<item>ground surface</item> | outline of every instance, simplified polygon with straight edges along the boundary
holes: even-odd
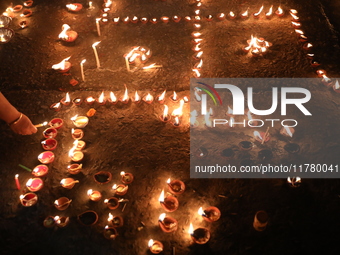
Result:
[[[104,89],[106,96],[111,90],[121,98],[126,83],[131,97],[136,89],[144,96],[150,91],[155,97],[167,88],[167,102],[171,111],[179,106],[168,99],[174,89],[180,97],[189,96],[189,84],[194,63],[191,38],[192,24],[184,22],[163,24],[101,24],[102,36],[97,38],[95,20],[103,1],[93,1],[96,9],[73,14],[64,9],[67,1],[35,1],[32,17],[27,18],[30,27],[20,30],[17,23],[23,18],[15,18],[11,27],[17,33],[11,42],[0,46],[0,89],[13,104],[37,123],[57,117],[64,118],[65,124],[57,136],[56,160],[49,165],[50,171],[44,179],[45,186],[38,194],[39,200],[36,206],[25,208],[19,203],[19,195],[27,191],[24,185],[32,174],[18,167],[19,163],[32,168],[38,164],[37,156],[41,151],[42,127],[37,134],[27,137],[15,136],[4,123],[0,127],[0,179],[2,199],[0,208],[1,254],[149,254],[147,243],[151,237],[164,243],[164,254],[171,254],[173,246],[178,254],[338,254],[340,185],[338,180],[303,180],[301,187],[296,189],[289,187],[284,179],[190,179],[189,173],[190,157],[189,128],[186,121],[178,128],[158,120],[163,108],[159,103],[101,106],[95,105],[97,112],[84,129],[86,146],[82,173],[72,177],[80,181],[71,191],[59,186],[60,179],[67,177],[68,153],[72,143],[70,118],[76,114],[85,115],[90,106],[84,105],[63,107],[60,112],[51,111],[48,106],[59,101],[69,90],[71,98],[92,96],[97,98]],[[227,21],[202,21],[204,61],[201,77],[316,77],[294,32],[289,16],[281,17]],[[314,96],[309,108],[318,115],[318,120],[302,119],[293,141],[301,146],[301,154],[290,156],[282,148],[288,140],[280,137],[278,126],[272,130],[273,140],[265,146],[259,145],[246,156],[237,150],[237,144],[244,140],[253,141],[250,128],[243,132],[237,129],[229,132],[226,147],[236,149],[236,161],[249,157],[256,162],[260,148],[268,148],[274,152],[273,162],[280,160],[301,162],[312,158],[336,160],[339,152],[339,96],[321,84],[310,88]],[[298,10],[304,30],[314,45],[315,53],[330,77],[340,76],[338,35],[339,21],[336,10],[340,6],[334,1],[300,1],[281,1],[285,11],[293,7]],[[101,191],[104,199],[112,195],[111,186],[120,182],[119,173],[123,170],[136,176],[124,198],[130,200],[122,213],[123,204],[110,213],[124,217],[124,226],[118,229],[119,236],[114,240],[106,240],[103,235],[109,211],[101,202],[89,202],[85,192],[90,188]],[[193,15],[195,8],[192,1],[130,1],[116,1],[115,10],[110,13],[110,18],[136,15],[140,17],[182,16]],[[164,212],[157,200],[169,177],[185,181],[186,191],[177,197],[181,207],[170,215],[178,220],[178,230],[171,234],[163,233],[158,226],[158,215]],[[280,1],[203,1],[202,17],[232,10],[239,13],[249,8],[253,13],[264,3],[267,8],[272,4],[277,7]],[[153,54],[148,63],[159,63],[163,68],[144,71],[127,72],[123,56],[134,45],[148,46]],[[248,58],[241,49],[253,33],[274,44],[270,53],[260,59]],[[211,239],[205,246],[193,245],[187,231],[191,221],[196,226],[207,227],[211,232]],[[223,215],[217,223],[206,223],[196,212],[200,206],[217,206]],[[43,228],[43,220],[50,215],[70,216],[71,220],[67,228]],[[266,210],[271,218],[265,232],[256,232],[252,226],[254,214],[259,210]],[[59,41],[58,36],[64,23],[69,24],[80,35],[74,43],[68,44]],[[77,215],[87,210],[95,210],[99,216],[98,223],[91,227],[82,226],[77,220]],[[67,76],[50,69],[52,65],[69,56],[73,66]],[[94,182],[93,175],[100,170],[110,171],[114,177],[109,184],[99,185]],[[66,211],[59,212],[54,208],[53,201],[64,195],[74,200]],[[88,60],[84,65],[86,81],[72,87],[68,82],[73,78],[81,82],[80,63],[82,59]],[[100,40],[98,52],[102,68],[97,70],[91,44]],[[264,103],[269,94],[268,88],[259,86],[256,92],[261,96],[260,103]],[[15,190],[14,176],[18,172],[22,190]],[[7,0],[0,3],[1,12],[11,3]],[[189,116],[189,106],[185,104],[184,115]],[[215,133],[212,138],[219,139]]]

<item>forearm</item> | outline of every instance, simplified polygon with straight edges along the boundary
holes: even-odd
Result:
[[[6,123],[10,123],[16,120],[20,117],[20,112],[12,105],[10,103],[4,96],[0,91],[0,119],[4,120]]]

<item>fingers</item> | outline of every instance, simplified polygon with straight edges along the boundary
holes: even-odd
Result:
[[[29,118],[25,115],[23,115],[21,120],[17,123],[16,124],[11,126],[11,129],[16,133],[22,135],[30,135],[37,132],[37,128],[33,125]]]

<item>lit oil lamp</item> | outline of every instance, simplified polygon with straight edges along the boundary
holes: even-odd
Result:
[[[177,210],[178,206],[179,206],[179,202],[178,202],[177,198],[176,198],[172,196],[166,196],[168,197],[164,198],[164,191],[163,189],[160,195],[159,200],[159,201],[163,209],[168,212],[172,212],[176,210]]]
[[[201,28],[201,24],[195,23],[193,25],[196,30],[202,29]]]
[[[198,214],[202,216],[204,220],[208,221],[209,222],[214,222],[218,220],[220,218],[221,214],[220,210],[216,207],[209,207],[204,210],[203,210],[201,206],[198,211]]]
[[[183,109],[184,105],[185,104],[183,99],[180,100],[180,104],[179,108],[174,109],[172,113],[172,117],[173,116],[181,117],[183,113]]]
[[[313,67],[317,67],[321,65],[319,61],[314,59],[313,58],[310,62],[311,66]]]
[[[123,23],[128,24],[130,22],[130,18],[128,16],[126,17],[123,19],[122,18]]]
[[[55,138],[57,135],[57,130],[55,128],[49,127],[51,128],[48,128],[43,131],[43,136],[46,138]]]
[[[20,195],[20,201],[23,206],[28,207],[32,206],[36,204],[38,200],[38,196],[34,193],[27,193],[23,195]]]
[[[294,28],[299,29],[297,28],[301,28],[301,23],[299,22],[292,21],[291,23],[293,27]]]
[[[292,9],[290,12],[291,18],[292,16],[293,21],[298,21],[301,19],[297,16],[297,12],[292,12]]]
[[[194,77],[196,78],[200,78],[201,74],[199,70],[194,68],[192,70],[194,73]]]
[[[136,24],[139,20],[137,16],[135,16],[131,19],[131,23],[132,23]]]
[[[151,104],[153,101],[153,97],[149,92],[144,98],[143,96],[143,101],[148,104]]]
[[[125,87],[125,91],[123,96],[120,100],[121,102],[125,104],[129,103],[130,99],[128,95],[128,91],[126,85]]]
[[[104,0],[104,2],[103,7],[108,8],[110,8],[112,4],[112,1],[110,0]]]
[[[136,90],[135,95],[133,99],[133,102],[136,103],[140,103],[141,101],[141,99],[137,91]]]
[[[99,184],[105,184],[111,181],[112,177],[112,174],[110,172],[104,171],[100,171],[95,174],[94,173],[94,178],[95,182],[97,182]]]
[[[219,13],[217,16],[218,19],[220,20],[224,20],[226,16],[224,13]]]
[[[60,129],[63,125],[63,120],[59,118],[55,118],[51,120],[48,124],[49,126],[55,129]]]
[[[53,162],[55,157],[53,152],[49,151],[44,151],[46,152],[43,152],[38,155],[38,159],[40,163],[44,164],[48,164]]]
[[[90,188],[87,192],[87,194],[90,200],[97,202],[97,201],[101,200],[102,195],[101,194],[99,191],[94,191],[91,189]]]
[[[19,26],[23,29],[27,27],[28,25],[28,23],[25,19],[24,21],[20,21],[19,24]]]
[[[109,227],[108,225],[106,226],[105,227],[104,232],[104,236],[106,239],[113,240],[118,236],[118,232],[117,231],[114,227]]]
[[[281,130],[280,129],[280,134],[284,136],[292,138],[295,131],[296,130],[292,127],[283,126]]]
[[[49,151],[53,150],[57,147],[57,143],[58,144],[56,140],[52,138],[49,138],[41,142],[43,149]]]
[[[83,152],[79,151],[76,151],[77,144],[77,140],[71,149],[70,148],[69,155],[70,159],[75,162],[79,162],[82,161],[82,160],[84,156]]]
[[[273,11],[273,5],[271,5],[270,9],[268,11],[265,15],[267,19],[270,19],[272,17]]]
[[[7,8],[6,9],[4,13],[3,14],[3,15],[8,17],[13,18],[15,17],[15,15],[13,11],[12,4],[10,4],[12,5]]]
[[[83,141],[78,139],[79,140],[75,140],[73,144],[75,148],[75,151],[80,151],[84,149],[86,145],[87,144]]]
[[[60,197],[60,198],[54,201],[54,205],[56,209],[61,210],[59,211],[65,210],[67,209],[72,201],[73,200],[66,198],[68,197]]]
[[[72,189],[76,183],[80,183],[79,182],[78,180],[74,180],[73,178],[65,178],[61,180],[60,185],[64,188],[68,189]]]
[[[55,216],[54,218],[56,226],[61,228],[66,227],[69,223],[69,217],[64,216],[60,217],[61,216]]]
[[[110,212],[109,214],[108,221],[110,225],[111,225],[116,228],[118,227],[122,227],[124,223],[123,218],[119,216],[113,216]]]
[[[259,18],[262,11],[264,7],[263,5],[262,5],[258,12],[254,13],[253,14],[254,19],[255,18]]]
[[[91,96],[90,96],[86,98],[85,101],[88,105],[91,105],[96,101],[95,98],[94,98]]]
[[[165,89],[164,92],[160,95],[157,97],[157,101],[161,104],[164,104],[166,91]]]
[[[130,173],[126,173],[123,171],[120,173],[121,177],[121,181],[125,184],[131,184],[133,182],[134,178],[134,176]]]
[[[120,17],[114,17],[113,20],[113,24],[118,24],[120,20]]]
[[[188,22],[192,21],[192,18],[189,16],[185,16],[184,19],[187,23]]]
[[[164,105],[164,109],[163,113],[160,117],[161,121],[166,122],[168,122],[171,118],[171,117],[168,113],[168,106],[166,105]]]
[[[98,98],[98,100],[96,100],[99,105],[105,105],[106,104],[106,100],[104,95],[104,91],[102,91],[102,92]]]
[[[182,18],[176,15],[172,17],[172,20],[177,23],[180,22],[181,19]]]
[[[202,12],[198,9],[194,11],[195,15],[200,15],[201,13]]]
[[[275,13],[278,17],[282,17],[284,14],[284,12],[282,8],[281,7],[280,5],[277,10],[276,9]]]
[[[192,31],[191,36],[195,38],[199,38],[202,34],[203,33],[197,32],[193,32]]]
[[[128,186],[123,184],[119,184],[119,185],[114,184],[112,187],[112,190],[113,188],[115,194],[119,196],[124,196],[127,192],[128,190]]]
[[[144,17],[143,16],[140,20],[142,24],[146,24],[148,22],[148,18]]]
[[[229,19],[231,19],[231,20],[236,18],[236,16],[234,12],[232,11],[230,11],[228,15]]]
[[[42,179],[38,178],[31,178],[27,181],[26,186],[31,192],[36,192],[40,190],[44,185]]]
[[[164,213],[162,213],[159,217],[159,225],[163,232],[170,233],[176,231],[178,227],[178,223],[177,220],[169,216],[165,216],[167,215]]]
[[[195,64],[194,69],[201,70],[201,69],[203,65],[203,60],[202,59],[197,63]]]
[[[68,24],[64,24],[62,27],[62,31],[59,35],[59,39],[60,39],[66,42],[74,42],[77,38],[78,37],[78,33],[74,31],[70,30],[70,26]]]
[[[248,46],[243,49],[246,52],[251,52],[252,56],[262,56],[266,53],[267,53],[268,48],[272,46],[272,44],[266,41],[262,38],[258,38],[251,35],[251,39],[249,40],[247,40]]]
[[[307,51],[311,50],[313,46],[313,44],[311,43],[306,43],[303,45],[303,49]]]
[[[83,101],[82,98],[74,98],[72,101],[73,105],[77,106],[81,105]]]
[[[184,182],[183,182],[179,180],[173,180],[171,181],[170,177],[167,181],[168,186],[171,193],[177,195],[178,195],[182,194],[185,190],[185,186]]]
[[[201,43],[199,43],[195,45],[192,49],[193,51],[197,52],[201,51]]]
[[[68,60],[71,58],[70,57],[63,59],[61,62],[52,66],[52,69],[57,70],[61,73],[64,73],[69,71],[72,65],[71,64]]]
[[[109,16],[107,15],[109,14],[105,13],[103,14],[102,15],[102,16],[100,20],[103,24],[107,24],[109,20],[107,17]]]
[[[67,4],[66,6],[67,10],[73,12],[77,12],[81,10],[82,10],[83,7],[82,4],[78,3],[73,3],[71,4]]]
[[[168,23],[170,19],[170,18],[166,16],[163,16],[160,18],[163,23]]]
[[[153,18],[149,21],[153,24],[156,24],[158,22],[157,18]]]
[[[300,186],[301,184],[301,178],[299,177],[287,177],[287,182],[290,186],[295,188]]]
[[[205,17],[207,21],[212,21],[213,17],[212,15],[208,15]]]
[[[174,127],[179,127],[180,125],[180,121],[178,116],[177,115],[174,119],[174,122],[172,123]]]
[[[340,93],[340,86],[338,81],[337,79],[334,85],[333,84],[333,89],[336,93]]]
[[[249,7],[247,10],[240,15],[242,19],[247,19],[249,16]]]
[[[45,176],[48,172],[48,167],[45,165],[38,165],[32,170],[32,174],[36,177],[40,177]]]
[[[200,51],[196,53],[193,55],[193,57],[195,60],[200,60],[203,54],[203,51]]]
[[[152,254],[158,254],[163,251],[163,247],[164,248],[162,243],[158,241],[151,239],[150,239],[148,243],[148,245],[149,249]]]
[[[104,202],[110,210],[113,210],[118,208],[119,206],[119,202],[118,198],[114,197],[110,197],[112,198],[106,199],[105,198]]]
[[[267,213],[264,211],[258,211],[255,215],[253,223],[253,226],[257,231],[261,231],[265,230],[266,226],[267,226],[269,217]]]
[[[83,138],[84,134],[83,130],[79,129],[74,129],[72,128],[71,132],[72,138],[78,140]]]
[[[188,232],[190,235],[193,241],[198,244],[204,244],[208,242],[210,238],[210,232],[208,229],[204,228],[198,228],[194,230],[192,223],[190,223],[189,231]]]
[[[268,142],[270,139],[270,134],[266,132],[262,132],[254,131],[254,136],[255,140],[256,140],[262,143]]]
[[[80,173],[82,168],[82,164],[72,164],[67,167],[68,173],[75,175],[76,174]]]
[[[319,78],[322,78],[325,74],[326,76],[326,71],[322,69],[318,69],[316,72],[316,74],[317,74]]]
[[[68,92],[67,92],[65,97],[60,100],[60,104],[61,103],[66,106],[70,105],[71,101],[70,97]]]
[[[32,16],[33,12],[30,10],[27,9],[23,11],[21,15],[20,13],[20,17],[28,17]]]
[[[28,0],[26,1],[22,4],[26,7],[32,7],[33,3],[33,0]]]

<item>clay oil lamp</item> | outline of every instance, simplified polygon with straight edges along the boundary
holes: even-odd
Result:
[[[118,227],[122,227],[124,223],[123,220],[124,219],[120,216],[113,216],[110,212],[109,214],[108,221],[112,226],[116,228]]]
[[[178,223],[177,220],[169,216],[165,216],[167,215],[164,213],[163,213],[159,216],[159,220],[158,220],[160,228],[161,228],[163,232],[170,233],[176,231],[178,227]]]
[[[28,7],[32,7],[33,3],[34,3],[33,0],[28,0],[24,2],[23,5],[28,8]]]
[[[43,134],[44,138],[55,138],[57,135],[57,130],[54,128],[51,127],[46,129],[43,131]]]
[[[136,90],[135,95],[133,99],[133,102],[137,104],[141,102],[141,98]]]
[[[91,117],[95,115],[96,111],[94,108],[90,108],[86,114],[88,117]]]
[[[112,188],[114,191],[116,195],[121,196],[125,195],[126,194],[128,190],[128,186],[123,184],[118,184],[117,186],[115,183],[112,187]]]
[[[70,57],[63,59],[61,62],[52,66],[52,69],[59,71],[60,73],[64,73],[69,71],[72,65],[71,64],[68,60],[71,58]],[[70,101],[68,97],[68,101],[64,103],[62,102],[60,102],[66,105],[69,105]]]
[[[105,184],[111,181],[112,175],[110,172],[105,171],[101,171],[99,172],[95,174],[94,173],[94,178],[95,182],[96,182],[100,184]]]
[[[262,11],[264,7],[263,5],[262,5],[258,12],[254,13],[253,14],[254,19],[255,18],[259,18]]]
[[[67,92],[65,97],[60,100],[60,103],[66,106],[70,105],[71,101],[70,97],[68,92]],[[66,63],[70,63],[66,61],[65,64],[66,66]],[[67,71],[71,68],[69,67]],[[65,59],[67,60],[70,58]]]
[[[180,22],[181,19],[182,18],[176,15],[172,17],[172,20],[176,23]]]
[[[12,18],[7,16],[1,15],[0,18],[0,28],[4,28],[2,27],[7,28],[9,26],[12,20]]]
[[[151,239],[150,239],[148,243],[148,245],[149,249],[152,254],[158,254],[162,252],[164,247],[163,248],[163,244],[159,241]]]
[[[114,104],[118,103],[117,102],[117,98],[113,92],[111,90],[110,95],[109,100],[108,98],[109,103]]]
[[[67,4],[66,7],[68,11],[73,12],[80,12],[78,11],[82,10],[83,7],[82,4],[78,3],[70,3],[72,4]]]
[[[73,42],[77,39],[78,35],[78,33],[74,31],[70,30],[70,26],[68,24],[64,24],[62,27],[62,31],[59,35],[59,39],[66,42]]]
[[[189,16],[185,16],[184,19],[187,23],[188,22],[192,21],[192,18]]]
[[[138,23],[139,20],[137,16],[133,16],[135,17],[131,18],[131,23],[135,24]]]
[[[82,152],[78,150],[78,151],[76,150],[77,146],[77,144],[78,140],[76,140],[72,148],[70,149],[69,154],[70,159],[75,162],[81,162],[84,157],[84,156],[83,152]]]
[[[83,130],[79,129],[73,129],[72,127],[71,135],[72,133],[72,138],[78,140],[83,138],[84,134]]]
[[[256,231],[261,231],[265,230],[266,226],[267,226],[269,217],[267,213],[264,211],[260,211],[256,212],[253,223],[253,226]]]
[[[130,18],[128,16],[122,19],[122,20],[124,24],[128,24],[130,22]]]
[[[225,19],[226,15],[223,13],[219,13],[218,15],[217,13],[217,18],[222,21],[223,20]]]
[[[36,177],[41,177],[45,176],[48,172],[49,169],[48,168],[46,165],[38,165],[32,170],[32,174]]]
[[[86,143],[84,141],[80,140],[75,140],[74,144],[75,148],[75,151],[80,151],[84,149],[86,145]]]
[[[313,44],[308,42],[309,43],[305,43],[303,46],[303,49],[307,51],[311,50],[313,48]]]
[[[153,101],[154,97],[149,93],[144,97],[143,96],[143,101],[148,104],[151,104]]]
[[[236,16],[234,12],[230,11],[228,15],[229,19],[233,20],[234,18],[235,20]]]
[[[74,175],[80,173],[82,168],[82,164],[73,164],[69,165],[67,169],[69,171],[67,172]]]
[[[220,218],[221,214],[220,210],[216,207],[211,207],[213,206],[209,207],[204,210],[203,210],[201,206],[198,211],[198,214],[202,216],[204,220],[205,220],[209,222],[214,222],[216,221]]]
[[[56,223],[55,221],[55,217],[51,216],[49,216],[45,218],[43,222],[44,227],[49,228],[50,228],[54,227]]]
[[[228,148],[223,150],[222,149],[221,156],[227,159],[228,160],[233,158],[235,154],[234,150],[232,148]]]
[[[119,206],[119,202],[118,198],[114,197],[110,197],[110,198],[104,200],[104,202],[110,210],[113,210],[118,208]]]
[[[191,35],[192,37],[197,39],[198,38],[203,34],[199,32],[192,32]]]
[[[57,103],[55,103],[50,106],[50,110],[51,109],[57,112],[60,111],[61,107],[61,103],[59,102]]]
[[[105,105],[107,100],[106,101],[104,94],[104,90],[100,95],[96,101],[99,105]]]
[[[48,124],[49,126],[55,129],[60,129],[63,125],[63,120],[60,118],[55,118],[51,120]]]
[[[49,151],[47,151],[40,153],[38,156],[38,160],[43,164],[48,164],[53,162],[55,157],[53,152]]]
[[[204,244],[208,242],[210,238],[210,232],[208,229],[204,228],[198,228],[194,230],[192,223],[190,223],[189,232],[193,241],[197,244]]]
[[[159,201],[163,209],[168,212],[172,212],[176,211],[179,205],[178,199],[172,196],[167,196],[165,199],[164,195],[164,191],[163,189],[160,195],[159,200]]]
[[[172,95],[171,97],[170,95],[170,99],[174,102],[177,102],[178,101],[178,97],[176,92],[174,91]]]
[[[64,188],[68,189],[72,189],[76,183],[80,183],[79,182],[78,180],[74,180],[73,178],[65,178],[61,180],[60,185]]]
[[[126,87],[125,86],[125,91],[123,96],[120,100],[122,103],[127,104],[129,103],[130,99],[128,95],[128,91]]]
[[[165,105],[164,106],[163,114],[159,116],[162,122],[168,122],[171,118],[171,116],[168,112],[168,107],[169,106]]]
[[[287,182],[291,187],[295,188],[300,186],[301,184],[301,178],[299,177],[287,177]]]
[[[177,115],[174,119],[174,122],[172,123],[174,127],[179,127],[180,125],[180,121],[178,116]]]
[[[89,121],[88,117],[84,116],[80,116],[76,115],[70,119],[72,120],[72,121],[75,126],[75,127],[80,128],[85,128]]]
[[[247,10],[240,15],[242,19],[247,19],[249,16],[249,7]]]
[[[208,21],[212,21],[213,17],[212,15],[208,15],[204,18]]]
[[[158,21],[157,18],[153,18],[149,20],[151,21],[150,22],[153,24],[157,24]]]
[[[63,217],[57,216],[54,217],[55,223],[55,225],[58,227],[66,227],[69,223],[69,217],[61,216]]]
[[[168,186],[171,193],[177,195],[178,195],[182,194],[185,190],[185,186],[184,182],[183,182],[179,180],[173,180],[171,181],[170,177],[167,181]]]
[[[134,176],[130,173],[125,173],[123,170],[120,174],[121,176],[121,180],[123,184],[131,184],[133,182],[134,178]]]
[[[252,142],[246,141],[241,141],[239,144],[239,148],[241,148],[241,150],[248,151],[252,149],[254,145]]]
[[[275,14],[279,17],[280,17],[284,16],[284,12],[282,8],[281,7],[280,5],[277,10],[276,9]]]
[[[254,136],[255,140],[263,144],[264,143],[268,142],[270,139],[270,134],[266,132],[262,132],[254,131]]]
[[[318,60],[312,59],[310,62],[311,66],[313,67],[317,67],[321,65],[321,64]]]
[[[57,142],[54,138],[49,138],[41,142],[42,146],[44,150],[50,151],[54,150],[57,146],[58,143]]]
[[[292,127],[289,127],[285,126],[280,130],[280,134],[287,137],[292,138],[295,131],[296,130]]]
[[[83,101],[82,98],[74,98],[72,101],[73,105],[77,106],[81,105]]]
[[[27,10],[24,10],[20,16],[21,17],[28,17],[32,16],[33,12],[31,10],[25,9]]]
[[[164,104],[165,100],[165,98],[166,90],[164,90],[162,94],[157,97],[157,100],[160,104]]]
[[[164,23],[168,23],[170,19],[170,18],[166,16],[163,16],[159,19]]]
[[[0,27],[0,44],[4,44],[9,42],[11,40],[14,35],[14,31],[11,29],[3,27]]]
[[[148,22],[148,18],[144,17],[143,16],[140,20],[142,24],[146,24]]]
[[[86,98],[85,101],[88,105],[90,105],[94,104],[95,100],[96,102],[95,98],[94,98],[91,96],[90,96]]]
[[[115,17],[111,20],[113,20],[113,24],[118,24],[120,20],[120,17]]]
[[[328,77],[325,75],[323,75],[322,79],[322,83],[327,87],[329,87],[333,85],[333,80]]]
[[[96,224],[98,220],[98,215],[95,211],[89,210],[82,213],[77,216],[79,222],[84,225],[86,226],[90,226]]]
[[[65,210],[67,209],[72,201],[73,200],[71,200],[66,197],[60,197],[60,198],[54,201],[54,205],[56,209],[61,210],[59,211]]]
[[[32,206],[36,204],[38,200],[38,196],[34,193],[27,193],[23,195],[20,195],[20,201],[23,206],[28,207]]]
[[[273,5],[271,5],[270,9],[268,11],[265,15],[265,16],[267,19],[271,19],[273,12]]]
[[[113,240],[118,236],[118,232],[117,231],[114,227],[110,227],[107,225],[104,230],[104,236],[106,239]]]
[[[300,150],[300,146],[298,144],[294,143],[289,143],[285,145],[284,148],[287,152],[294,154],[299,152]]]
[[[102,196],[100,192],[99,191],[95,191],[91,189],[90,188],[87,192],[87,194],[90,200],[93,201],[97,202],[97,201],[101,200]]]

